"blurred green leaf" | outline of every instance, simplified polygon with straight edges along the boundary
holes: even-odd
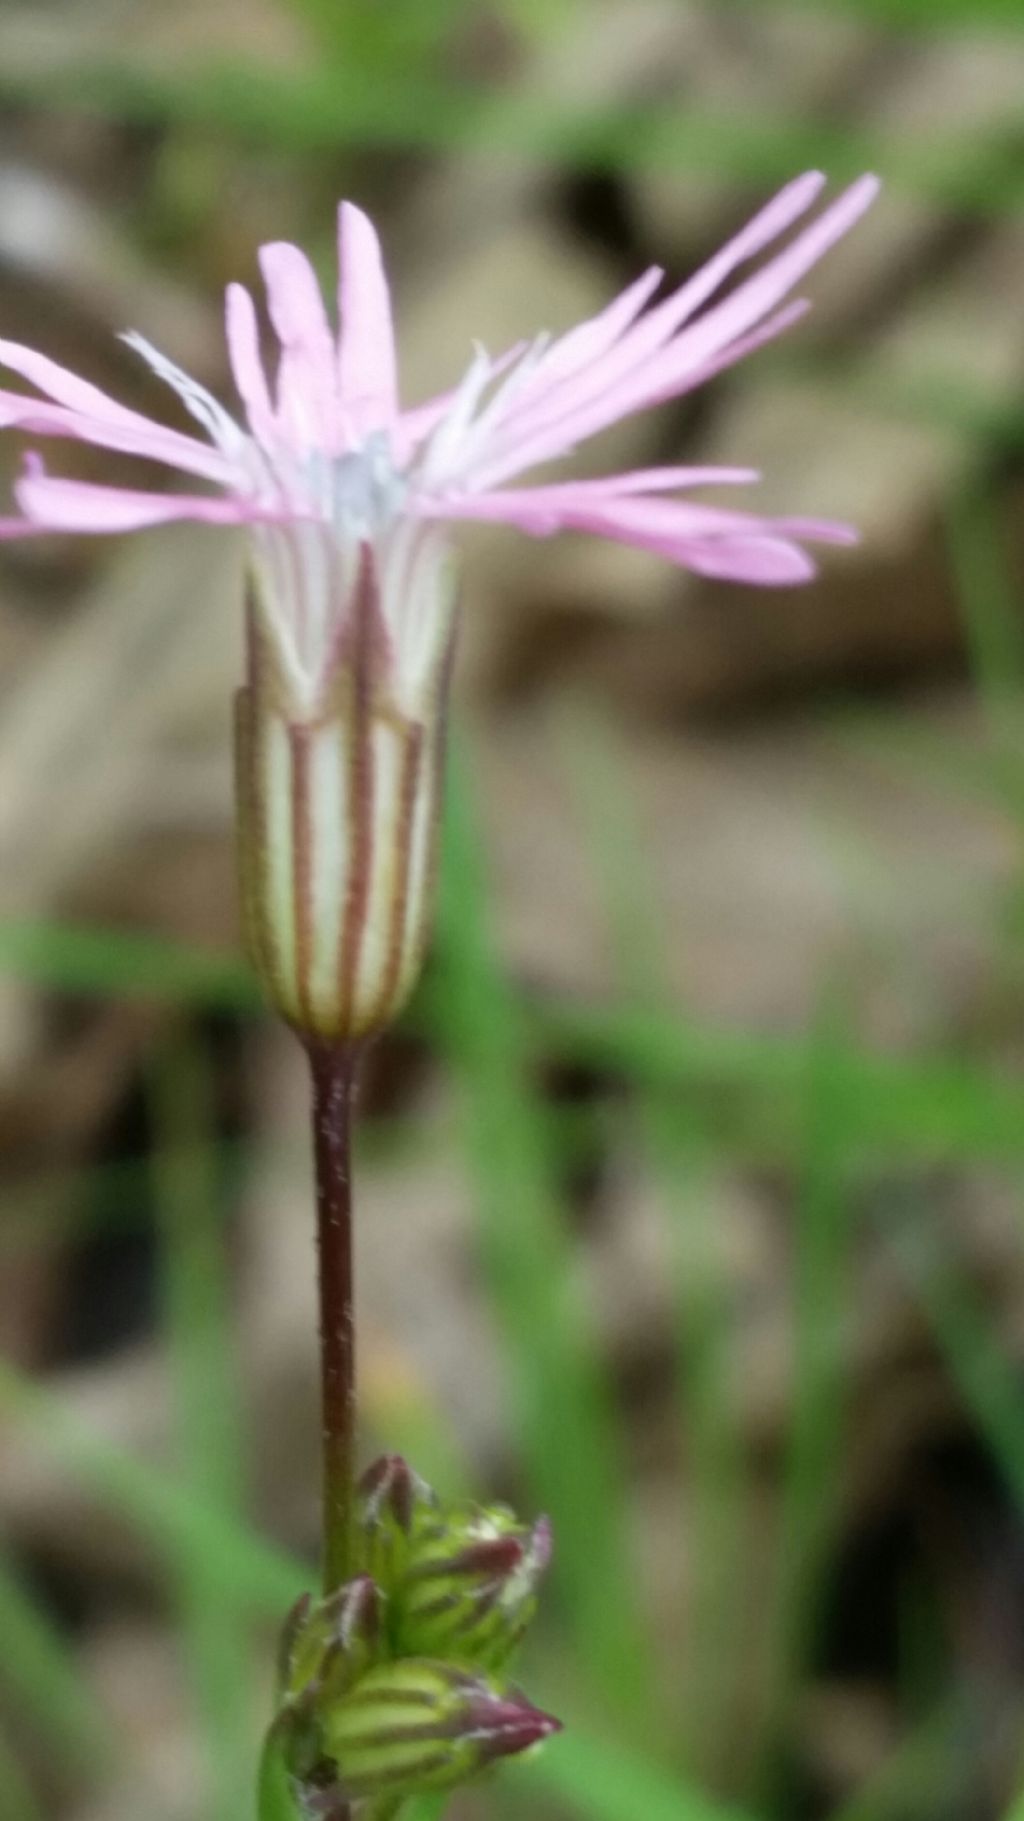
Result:
[[[808,1057],[804,1089],[804,1142],[796,1193],[792,1241],[792,1367],[789,1396],[789,1420],[782,1469],[780,1550],[773,1598],[771,1671],[768,1680],[769,1704],[761,1748],[763,1773],[770,1788],[778,1775],[778,1746],[789,1724],[791,1707],[807,1665],[818,1622],[823,1585],[839,1509],[854,1284],[851,1253],[853,1222],[848,1192],[849,1140],[842,1062],[846,1047],[847,1010],[842,994],[832,987],[823,997]]]
[[[292,7],[311,25],[321,45],[340,69],[361,71],[365,77],[385,80],[396,74],[406,76],[411,69],[427,75],[451,39],[455,26],[473,10],[472,0],[389,0],[386,6],[376,0],[291,0]]]
[[[1021,619],[1019,589],[1014,585],[1010,565],[1007,532],[1000,495],[990,487],[963,491],[950,505],[949,532],[957,589],[973,676],[989,727],[991,746],[987,759],[1002,796],[1020,821],[1024,821],[1024,623]]]
[[[970,1698],[960,1694],[941,1704],[903,1738],[887,1756],[879,1770],[834,1811],[829,1821],[891,1821],[894,1815],[927,1818],[944,1810],[951,1813],[954,1802],[970,1806],[970,1759],[964,1743],[970,1727]]]
[[[775,1153],[789,1153],[798,1137],[800,1096],[811,1046],[806,1036],[780,1036],[682,1024],[677,1016],[661,1011],[551,1000],[535,1003],[522,1001],[525,1038],[531,1053],[557,1052],[571,1060],[635,1077],[639,1082],[678,1087],[696,1084],[711,1095],[745,1093],[759,1104],[758,1139]],[[1012,1159],[1024,1154],[1024,1084],[1010,1071],[940,1052],[890,1056],[852,1043],[832,1060],[842,1084],[851,1147],[889,1155],[907,1151],[924,1159],[969,1156]],[[216,957],[169,941],[110,930],[84,929],[49,921],[0,921],[0,971],[53,989],[245,1011],[256,1009],[260,1001],[249,972],[232,957]],[[421,995],[414,1013],[421,1026],[432,1028],[444,1014],[444,965],[432,987]]]
[[[868,170],[938,203],[988,216],[1015,211],[1024,201],[1024,177],[1011,119],[1004,130],[964,138],[861,129],[832,120],[718,112],[687,96],[686,103],[596,109],[556,107],[528,87],[504,91],[390,71],[386,81],[368,82],[363,71],[334,64],[302,75],[257,64],[204,62],[182,73],[134,63],[76,59],[74,66],[38,74],[8,65],[0,72],[0,99],[74,114],[105,114],[141,125],[185,123],[258,144],[309,154],[350,147],[472,151],[476,157],[512,153],[544,164],[598,170],[715,170],[719,176],[758,188],[785,181],[800,169],[821,165],[838,182]]]
[[[254,977],[237,955],[209,952],[130,930],[79,927],[43,919],[0,919],[0,970],[40,986],[71,993],[152,998],[157,1001],[203,1005],[211,1010],[257,1008],[262,1001]]]
[[[720,1803],[696,1788],[663,1772],[655,1762],[618,1746],[605,1738],[573,1727],[547,1744],[534,1760],[509,1765],[506,1773],[513,1788],[518,1787],[527,1796],[557,1796],[576,1812],[598,1821],[745,1821],[742,1811],[726,1803]]]
[[[480,854],[471,818],[467,768],[451,766],[438,927],[446,990],[433,1009],[463,1105],[466,1153],[474,1172],[480,1241],[490,1295],[502,1332],[514,1431],[521,1440],[532,1495],[552,1518],[557,1537],[556,1576],[568,1602],[582,1667],[607,1696],[612,1711],[644,1730],[657,1722],[651,1660],[637,1616],[626,1530],[622,1449],[603,1368],[582,1300],[565,1221],[552,1178],[550,1137],[528,1079],[529,1054],[521,1008],[494,955]]]
[[[894,1251],[927,1316],[967,1409],[972,1413],[1011,1493],[1024,1512],[1024,1391],[1018,1370],[993,1323],[984,1299],[972,1285],[961,1259],[950,1252],[948,1238],[928,1207],[926,1190],[910,1183],[897,1198],[894,1191],[880,1224],[882,1235]]]
[[[666,1255],[672,1261],[676,1376],[687,1470],[679,1501],[679,1538],[688,1560],[687,1636],[673,1705],[682,1718],[681,1756],[689,1766],[715,1775],[732,1747],[722,1730],[745,1672],[744,1575],[749,1489],[737,1395],[735,1350],[720,1222],[713,1202],[707,1122],[695,1102],[696,1083],[681,1085],[647,1077],[635,1087],[643,1164],[652,1171],[670,1236]],[[584,821],[610,935],[618,986],[641,1015],[651,1015],[672,999],[664,937],[666,923],[639,830],[641,807],[628,792],[629,756],[614,727],[574,713],[563,744]],[[689,1023],[680,1016],[676,1028],[686,1033]]]
[[[181,1550],[204,1552],[207,1567],[221,1576],[223,1593],[244,1609],[274,1617],[286,1610],[312,1578],[300,1565],[179,1486],[165,1471],[85,1432],[68,1418],[57,1399],[30,1383],[11,1366],[0,1361],[0,1409],[17,1421],[75,1476],[173,1562]],[[534,1788],[586,1809],[601,1821],[710,1821],[743,1821],[736,1811],[663,1772],[654,1761],[622,1748],[583,1725],[574,1725],[572,1732],[551,1743],[533,1760],[515,1767],[514,1774]]]
[[[3,1800],[4,1821],[45,1821],[42,1806],[37,1800],[28,1777],[4,1732],[0,1730],[0,1796]]]
[[[803,11],[824,15],[845,14],[861,19],[867,24],[888,27],[896,31],[920,32],[923,38],[932,32],[968,30],[975,33],[981,27],[1000,26],[1014,36],[1024,30],[1024,15],[1017,0],[788,0]],[[778,0],[733,0],[734,7],[752,10],[778,10]]]
[[[242,1419],[236,1380],[222,1219],[218,1205],[224,1191],[214,1124],[215,1086],[202,1045],[184,1033],[173,1032],[162,1045],[151,1073],[150,1103],[154,1137],[153,1167],[160,1228],[164,1322],[177,1407],[178,1450],[183,1487],[226,1516],[241,1519],[243,1506]],[[220,1578],[201,1553],[186,1547],[178,1556],[183,1635],[211,1777],[207,1808],[212,1821],[237,1821],[239,1790],[251,1786],[258,1757],[252,1736],[251,1644],[232,1600],[222,1598]]]
[[[163,1566],[177,1569],[189,1557],[218,1578],[224,1598],[230,1594],[243,1609],[283,1614],[315,1578],[215,1508],[201,1501],[193,1489],[76,1424],[45,1389],[21,1376],[9,1362],[0,1360],[0,1412],[17,1422],[81,1484],[150,1543]]]
[[[69,1645],[22,1585],[12,1563],[0,1554],[0,1683],[21,1699],[37,1723],[40,1736],[45,1737],[55,1758],[64,1759],[82,1775],[96,1770],[116,1752],[112,1730],[100,1706],[87,1687]]]

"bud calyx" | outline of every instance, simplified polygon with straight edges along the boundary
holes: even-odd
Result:
[[[340,1790],[348,1801],[410,1795],[420,1791],[449,1789],[481,1772],[498,1759],[526,1750],[558,1730],[558,1723],[517,1693],[447,1662],[425,1658],[404,1658],[368,1672],[326,1718],[323,1741]]]
[[[525,1751],[558,1730],[558,1723],[500,1677],[535,1609],[537,1584],[550,1556],[550,1529],[545,1519],[526,1527],[505,1507],[441,1501],[399,1456],[384,1456],[368,1469],[359,1486],[354,1528],[358,1574],[329,1596],[301,1600],[287,1623],[281,1649],[279,1711],[274,1730],[303,1815],[334,1815],[354,1803],[394,1804],[419,1791],[451,1789],[503,1757]]]

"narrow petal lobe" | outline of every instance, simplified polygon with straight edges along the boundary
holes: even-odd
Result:
[[[339,302],[340,328],[338,367],[342,404],[353,440],[359,441],[375,429],[390,429],[397,412],[396,360],[389,291],[376,232],[368,217],[351,203],[342,203],[339,214]]]

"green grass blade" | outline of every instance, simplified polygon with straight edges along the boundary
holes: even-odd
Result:
[[[47,1390],[26,1380],[9,1362],[0,1361],[0,1412],[18,1423],[99,1501],[148,1539],[165,1564],[177,1574],[180,1561],[203,1560],[211,1575],[217,1577],[225,1599],[230,1595],[243,1610],[282,1615],[315,1577],[217,1509],[203,1502],[191,1488],[76,1424]]]
[[[66,1417],[58,1401],[41,1388],[29,1384],[13,1367],[0,1364],[0,1408],[16,1419],[100,1499],[153,1541],[161,1553],[200,1547],[206,1549],[209,1566],[221,1575],[223,1589],[242,1609],[273,1618],[310,1583],[311,1575],[290,1557],[180,1488],[170,1474],[84,1432]],[[528,1787],[566,1802],[598,1821],[743,1821],[735,1809],[719,1804],[682,1781],[675,1780],[638,1752],[628,1751],[576,1723],[571,1730],[512,1772]]]
[[[792,1291],[793,1359],[790,1417],[781,1484],[781,1543],[771,1627],[772,1659],[766,1678],[769,1694],[759,1752],[761,1773],[771,1788],[777,1775],[776,1746],[785,1728],[814,1635],[827,1560],[837,1518],[840,1487],[836,1469],[841,1457],[847,1375],[844,1346],[848,1338],[852,1221],[845,1185],[849,1138],[842,1068],[837,1066],[846,1049],[845,1020],[840,1002],[832,997],[824,1004],[809,1056],[805,1088],[804,1148],[795,1205]]]
[[[343,6],[336,0],[291,0],[292,6],[310,22],[324,50],[341,70],[359,69],[367,79],[383,80],[414,70],[428,75],[450,34],[470,5],[472,0],[390,0],[385,8],[376,0],[346,0]]]
[[[1019,820],[1024,822],[1024,628],[1021,621],[1019,595],[1012,579],[1006,532],[995,496],[971,491],[955,501],[949,515],[949,535],[960,604],[974,679],[984,708],[991,741],[989,763],[1001,795]]]
[[[415,1797],[408,1801],[400,1811],[402,1821],[439,1821],[450,1799],[446,1794]]]
[[[699,1085],[705,1092],[744,1092],[757,1119],[753,1131],[760,1154],[785,1157],[799,1145],[803,1084],[813,1060],[813,1042],[802,1036],[766,1036],[706,1026],[685,1026],[656,1013],[568,1004],[547,1006],[535,1014],[535,1029],[577,1061],[628,1071],[640,1081]],[[1018,1077],[954,1056],[921,1053],[902,1057],[871,1052],[851,1041],[837,1048],[830,1063],[837,1097],[843,1100],[851,1146],[930,1159],[962,1157],[1019,1158],[1024,1151],[1024,1090]]]
[[[964,1696],[952,1697],[927,1716],[889,1754],[878,1771],[833,1813],[829,1821],[892,1821],[892,1816],[926,1819],[941,1812],[955,1812],[955,1806],[970,1807],[971,1764],[963,1746],[964,1716]]]
[[[34,1792],[28,1777],[13,1747],[4,1732],[0,1729],[0,1809],[6,1821],[44,1821],[43,1809]]]
[[[949,516],[950,541],[975,681],[984,700],[993,708],[1005,704],[1008,698],[1018,711],[1015,731],[1020,732],[1019,710],[1024,683],[1024,632],[1019,615],[1017,593],[1011,581],[1006,527],[992,494],[972,491],[954,500]]]
[[[728,113],[690,103],[599,108],[556,108],[529,87],[507,91],[393,70],[386,84],[367,82],[362,71],[329,61],[324,68],[300,74],[255,63],[206,61],[182,73],[120,61],[95,59],[63,69],[48,66],[43,77],[7,66],[0,73],[0,97],[11,103],[110,116],[142,125],[180,124],[310,156],[353,146],[516,155],[546,166],[608,170],[704,171],[711,163],[721,177],[762,190],[804,168],[821,165],[839,182],[870,169],[929,200],[989,217],[1017,210],[1024,199],[1024,176],[1014,145],[1003,132],[962,137],[870,131],[825,118]]]
[[[882,1233],[893,1249],[928,1318],[967,1408],[971,1411],[1013,1496],[1024,1511],[1024,1399],[1016,1367],[1003,1351],[984,1304],[959,1264],[950,1257],[928,1207],[911,1203],[908,1197],[901,1211],[888,1210]]]
[[[444,993],[437,1001],[442,1040],[457,1082],[464,1122],[466,1152],[474,1172],[481,1250],[504,1349],[516,1434],[521,1441],[532,1496],[550,1513],[556,1529],[556,1577],[569,1606],[581,1661],[620,1718],[649,1728],[654,1711],[648,1654],[634,1613],[635,1591],[630,1582],[620,1441],[586,1313],[581,1306],[569,1240],[552,1181],[549,1132],[529,1086],[526,1032],[518,1001],[493,954],[482,870],[471,818],[464,768],[452,767],[439,924]]]
[[[843,13],[860,20],[866,25],[888,27],[901,33],[920,32],[923,38],[938,32],[967,30],[975,34],[981,26],[1002,28],[1011,36],[1019,36],[1024,27],[1024,18],[1017,0],[797,0],[803,11],[827,16]],[[740,4],[753,12],[762,11],[776,0],[740,0]]]
[[[744,1549],[749,1490],[737,1399],[735,1366],[720,1228],[714,1211],[707,1212],[710,1158],[705,1116],[692,1091],[656,1081],[650,1070],[633,1086],[642,1141],[668,1225],[672,1257],[678,1397],[688,1471],[679,1511],[681,1547],[684,1519],[690,1568],[684,1688],[675,1695],[674,1712],[684,1714],[685,1762],[706,1772],[721,1769],[720,1754],[728,1748],[728,1713],[744,1669]],[[620,989],[641,1014],[672,1003],[656,890],[647,857],[635,835],[639,811],[624,782],[628,762],[611,728],[575,718],[565,743],[568,762],[596,864]]]
[[[177,1407],[177,1451],[184,1489],[194,1491],[209,1507],[237,1519],[243,1508],[242,1426],[231,1343],[232,1323],[220,1207],[225,1193],[213,1140],[214,1083],[201,1044],[181,1034],[165,1044],[152,1071],[150,1101],[155,1142],[153,1167],[160,1227],[164,1325]],[[237,1821],[239,1791],[251,1787],[257,1758],[252,1740],[251,1644],[233,1601],[222,1597],[220,1580],[203,1553],[184,1546],[177,1554],[184,1645],[206,1748],[210,1782],[208,1809],[212,1821]]]
[[[33,1717],[56,1758],[64,1757],[84,1774],[99,1769],[116,1751],[109,1721],[80,1674],[70,1646],[42,1612],[20,1582],[12,1565],[0,1554],[0,1682],[11,1690]]]
[[[573,1727],[547,1744],[534,1760],[508,1766],[506,1773],[511,1788],[521,1790],[525,1799],[556,1796],[573,1812],[597,1821],[745,1821],[741,1810],[719,1802],[688,1783],[675,1780],[652,1761],[601,1738]]]
[[[151,997],[156,1001],[229,1010],[254,1009],[261,1003],[255,979],[236,954],[210,952],[134,931],[76,926],[43,919],[1,919],[0,924],[0,971],[39,987],[91,995]]]
[[[644,1084],[727,1092],[730,1106],[742,1095],[738,1118],[755,1118],[757,1146],[772,1155],[789,1154],[799,1140],[801,1093],[812,1047],[803,1036],[770,1036],[679,1022],[654,1009],[548,1002],[522,1005],[523,1039],[532,1055],[556,1050],[568,1060],[628,1073]],[[969,1157],[1016,1159],[1024,1154],[1024,1090],[1018,1077],[957,1056],[923,1053],[903,1057],[873,1052],[852,1042],[832,1059],[846,1105],[851,1144],[931,1159]],[[235,957],[211,955],[167,940],[116,931],[41,921],[0,921],[0,971],[29,983],[68,992],[246,1012],[259,1009],[260,999],[249,971]],[[436,991],[424,991],[410,1015],[410,1025],[430,1031],[437,1020]]]

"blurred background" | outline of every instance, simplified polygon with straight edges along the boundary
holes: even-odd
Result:
[[[795,171],[882,172],[884,199],[809,284],[817,308],[801,330],[679,406],[623,425],[580,458],[583,471],[691,460],[763,466],[760,507],[855,520],[862,548],[829,554],[816,587],[771,593],[700,582],[633,550],[495,532],[469,539],[441,916],[424,988],[367,1073],[360,1144],[359,1289],[364,1450],[402,1447],[431,1478],[553,1515],[558,1563],[524,1681],[572,1724],[547,1753],[453,1804],[459,1816],[592,1821],[878,1821],[1024,1815],[1024,645],[1021,509],[1024,441],[1024,14],[1018,0],[114,0],[4,0],[0,12],[0,319],[5,337],[30,342],[167,422],[178,410],[114,335],[132,325],[228,399],[220,294],[230,277],[253,282],[258,242],[284,236],[309,247],[332,291],[334,204],[348,194],[379,219],[397,291],[404,392],[410,403],[452,383],[470,351],[588,316],[651,260],[681,278]],[[238,551],[229,538],[178,528],[120,541],[39,541],[0,549],[0,1815],[20,1821],[242,1821],[268,1698],[274,1629],[316,1556],[317,1425],[312,1234],[301,1056],[263,1011],[238,952],[231,836],[229,698],[239,672]],[[132,483],[131,463],[68,447],[61,471]]]

